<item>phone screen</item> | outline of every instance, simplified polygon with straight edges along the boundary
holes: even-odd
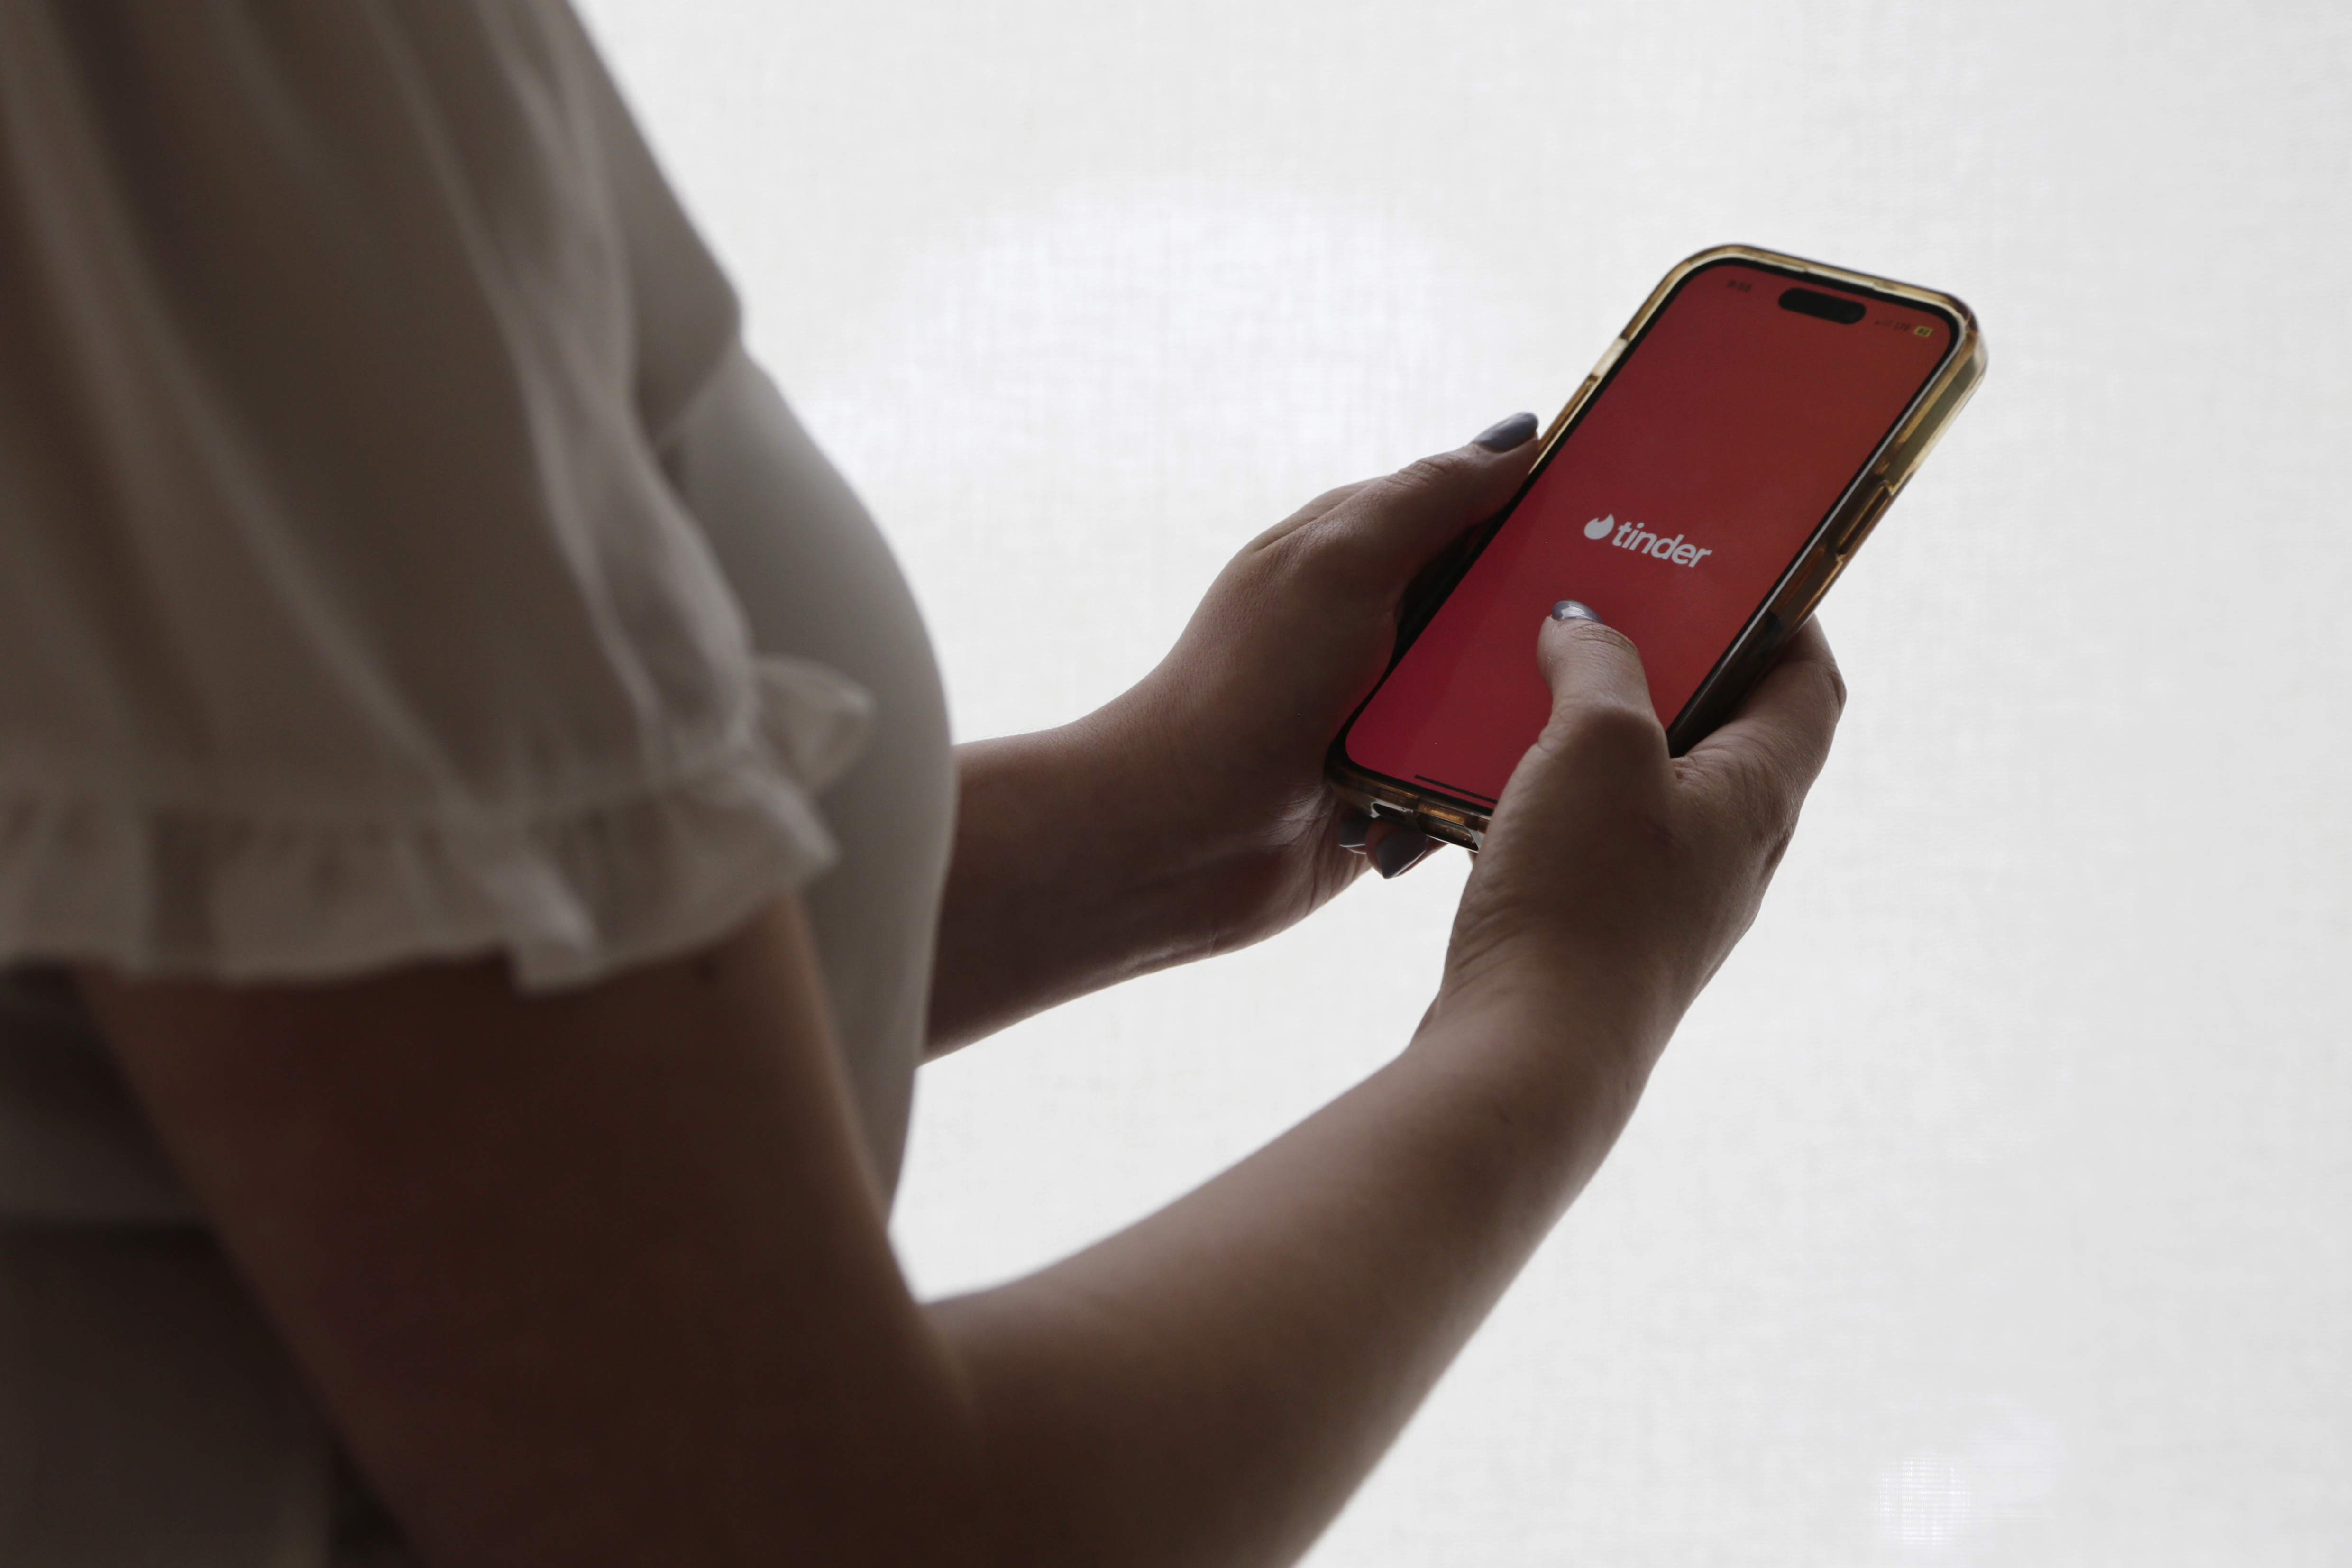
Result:
[[[1346,753],[1360,768],[1489,806],[1549,715],[1550,698],[1534,655],[1541,620],[1558,600],[1579,599],[1631,638],[1642,655],[1656,713],[1670,725],[1758,612],[1952,349],[1955,323],[1938,310],[1728,260],[1693,271],[1629,347],[1475,560],[1351,724]]]

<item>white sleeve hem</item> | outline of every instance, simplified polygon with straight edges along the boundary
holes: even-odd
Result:
[[[815,806],[815,795],[856,760],[871,721],[871,699],[834,670],[805,660],[761,655],[753,660],[760,709],[743,743],[694,772],[616,800],[528,815],[502,824],[391,817],[358,823],[299,822],[0,787],[0,963],[100,961],[129,975],[244,982],[327,980],[415,963],[503,952],[526,992],[583,985],[615,971],[708,945],[832,865],[837,850]]]

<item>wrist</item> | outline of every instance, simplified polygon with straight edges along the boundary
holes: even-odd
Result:
[[[1534,1180],[1530,1192],[1550,1205],[1546,1223],[1582,1189],[1629,1121],[1672,1028],[1647,998],[1610,984],[1579,984],[1568,976],[1554,976],[1549,984],[1457,987],[1449,979],[1404,1053],[1428,1071],[1468,1083],[1485,1100],[1493,1137],[1520,1145],[1511,1156]]]
[[[1601,1086],[1630,1086],[1635,1095],[1677,1026],[1682,1011],[1669,989],[1643,968],[1621,963],[1610,952],[1580,949],[1537,951],[1531,942],[1471,958],[1451,954],[1440,990],[1408,1048],[1475,1058],[1530,1087],[1556,1086],[1581,1095]]]

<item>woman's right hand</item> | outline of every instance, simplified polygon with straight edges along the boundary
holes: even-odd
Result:
[[[1457,916],[1444,980],[1431,1021],[1515,1013],[1513,1035],[1528,1039],[1529,1019],[1556,1018],[1560,1031],[1591,1039],[1595,1008],[1609,1011],[1607,1036],[1627,1043],[1641,1058],[1618,1064],[1635,1089],[1680,1017],[1748,928],[1792,833],[1804,796],[1824,762],[1844,699],[1844,686],[1820,627],[1804,626],[1735,718],[1680,758],[1670,758],[1635,647],[1620,633],[1589,618],[1553,619],[1541,625],[1537,653],[1555,696],[1550,721],[1504,790]]]

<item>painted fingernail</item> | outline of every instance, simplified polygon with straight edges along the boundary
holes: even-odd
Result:
[[[1419,832],[1409,828],[1401,828],[1381,842],[1372,852],[1373,866],[1383,879],[1393,879],[1414,866],[1435,847],[1433,841]]]
[[[1587,620],[1598,625],[1605,625],[1600,616],[1588,606],[1580,602],[1572,600],[1562,600],[1554,605],[1549,613],[1550,618],[1559,621]]]
[[[1512,450],[1533,437],[1538,428],[1537,416],[1531,412],[1521,412],[1497,422],[1474,438],[1474,444],[1493,452],[1498,453]]]
[[[1351,811],[1340,816],[1337,829],[1337,842],[1343,848],[1360,851],[1364,848],[1371,818],[1363,813]]]

